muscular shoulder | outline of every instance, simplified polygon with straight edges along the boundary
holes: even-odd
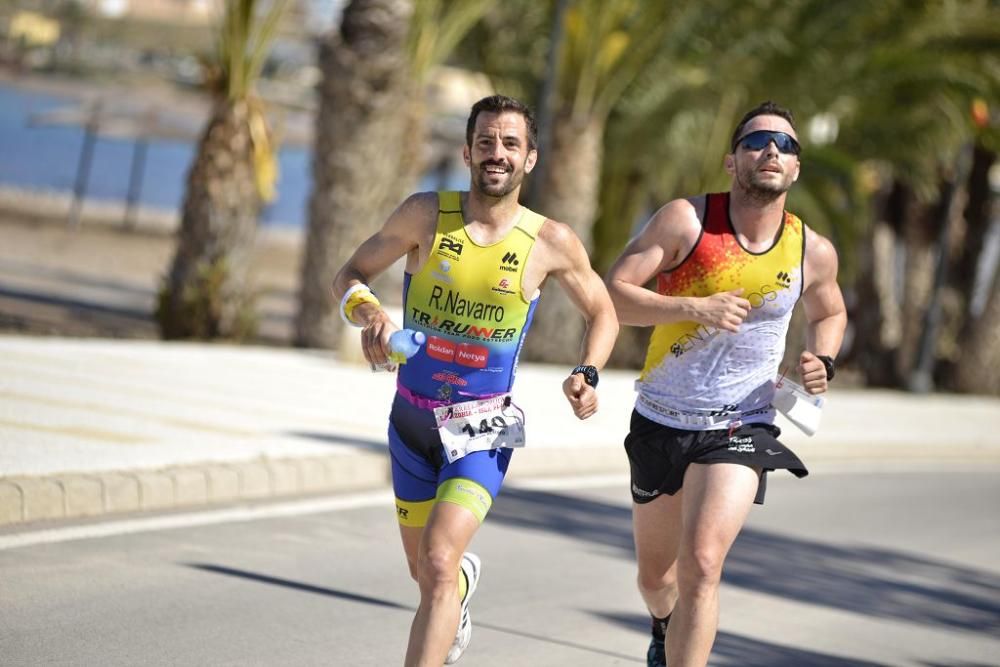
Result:
[[[807,226],[803,225],[805,236],[805,251],[804,264],[807,286],[817,280],[836,279],[838,267],[838,256],[835,248],[831,241],[813,230]]]
[[[438,194],[434,192],[418,192],[411,195],[401,203],[394,213],[392,218],[399,218],[402,222],[419,223],[436,222],[439,208]]]
[[[659,270],[669,269],[674,266],[689,253],[701,234],[705,203],[705,196],[675,199],[662,206],[650,219],[634,243],[639,251],[655,251],[660,257]]]
[[[547,218],[538,231],[538,248],[542,250],[544,256],[540,258],[549,270],[553,270],[571,265],[574,260],[578,260],[582,254],[585,259],[586,255],[582,242],[572,228],[567,224]]]
[[[665,235],[669,237],[695,237],[701,232],[705,203],[705,196],[675,199],[662,206],[651,218],[648,227],[659,235]]]
[[[438,197],[436,192],[420,192],[411,195],[401,203],[389,217],[383,229],[383,233],[416,241],[421,241],[429,233],[433,234],[436,224],[438,212]]]
[[[569,225],[547,218],[538,230],[538,239],[546,245],[556,249],[570,245],[579,240],[578,237]]]

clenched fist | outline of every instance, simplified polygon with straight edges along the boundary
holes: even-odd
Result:
[[[694,320],[708,327],[713,327],[723,330],[738,333],[740,325],[744,321],[751,311],[751,305],[748,300],[740,296],[743,292],[742,287],[731,291],[717,293],[710,296],[696,299]]]
[[[568,376],[563,383],[563,390],[576,416],[582,420],[587,418],[596,413],[598,406],[598,401],[596,390],[585,382],[582,374],[578,373]]]
[[[803,351],[800,356],[798,371],[803,383],[803,387],[811,394],[818,394],[826,392],[828,387],[828,381],[826,368],[822,361],[815,355],[808,351]]]

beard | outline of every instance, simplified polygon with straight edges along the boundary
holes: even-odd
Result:
[[[782,178],[777,182],[771,179],[764,178],[755,165],[751,168],[737,171],[737,184],[741,191],[750,199],[762,204],[771,203],[789,190],[793,182],[791,175],[784,173],[780,174]]]
[[[509,163],[483,162],[476,169],[472,180],[477,191],[490,197],[501,198],[516,190],[522,184],[524,176],[523,166],[519,169]],[[488,166],[502,166],[507,170],[506,174],[501,178],[497,180],[497,176],[486,172]]]

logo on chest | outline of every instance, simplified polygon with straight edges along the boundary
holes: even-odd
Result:
[[[495,286],[491,287],[491,291],[505,295],[515,295],[516,293],[510,280],[506,278],[501,278]]]
[[[464,247],[463,242],[450,236],[443,236],[440,241],[437,250],[440,255],[456,261],[460,258]]]
[[[502,258],[499,267],[500,270],[510,272],[517,272],[520,261],[515,252],[506,252]]]
[[[451,263],[447,260],[440,260],[437,272],[432,270],[432,276],[438,280],[449,284],[452,283],[452,278],[447,274],[451,269]]]

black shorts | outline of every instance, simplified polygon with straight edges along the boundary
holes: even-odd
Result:
[[[735,463],[762,469],[755,504],[763,504],[766,487],[766,472],[778,469],[787,469],[801,479],[809,473],[801,460],[787,447],[777,440],[781,429],[770,424],[747,424],[733,430],[718,430],[696,431],[673,428],[656,423],[633,410],[629,433],[624,442],[630,465],[632,498],[638,504],[648,503],[661,494],[674,495],[682,486],[685,473],[690,463]]]

